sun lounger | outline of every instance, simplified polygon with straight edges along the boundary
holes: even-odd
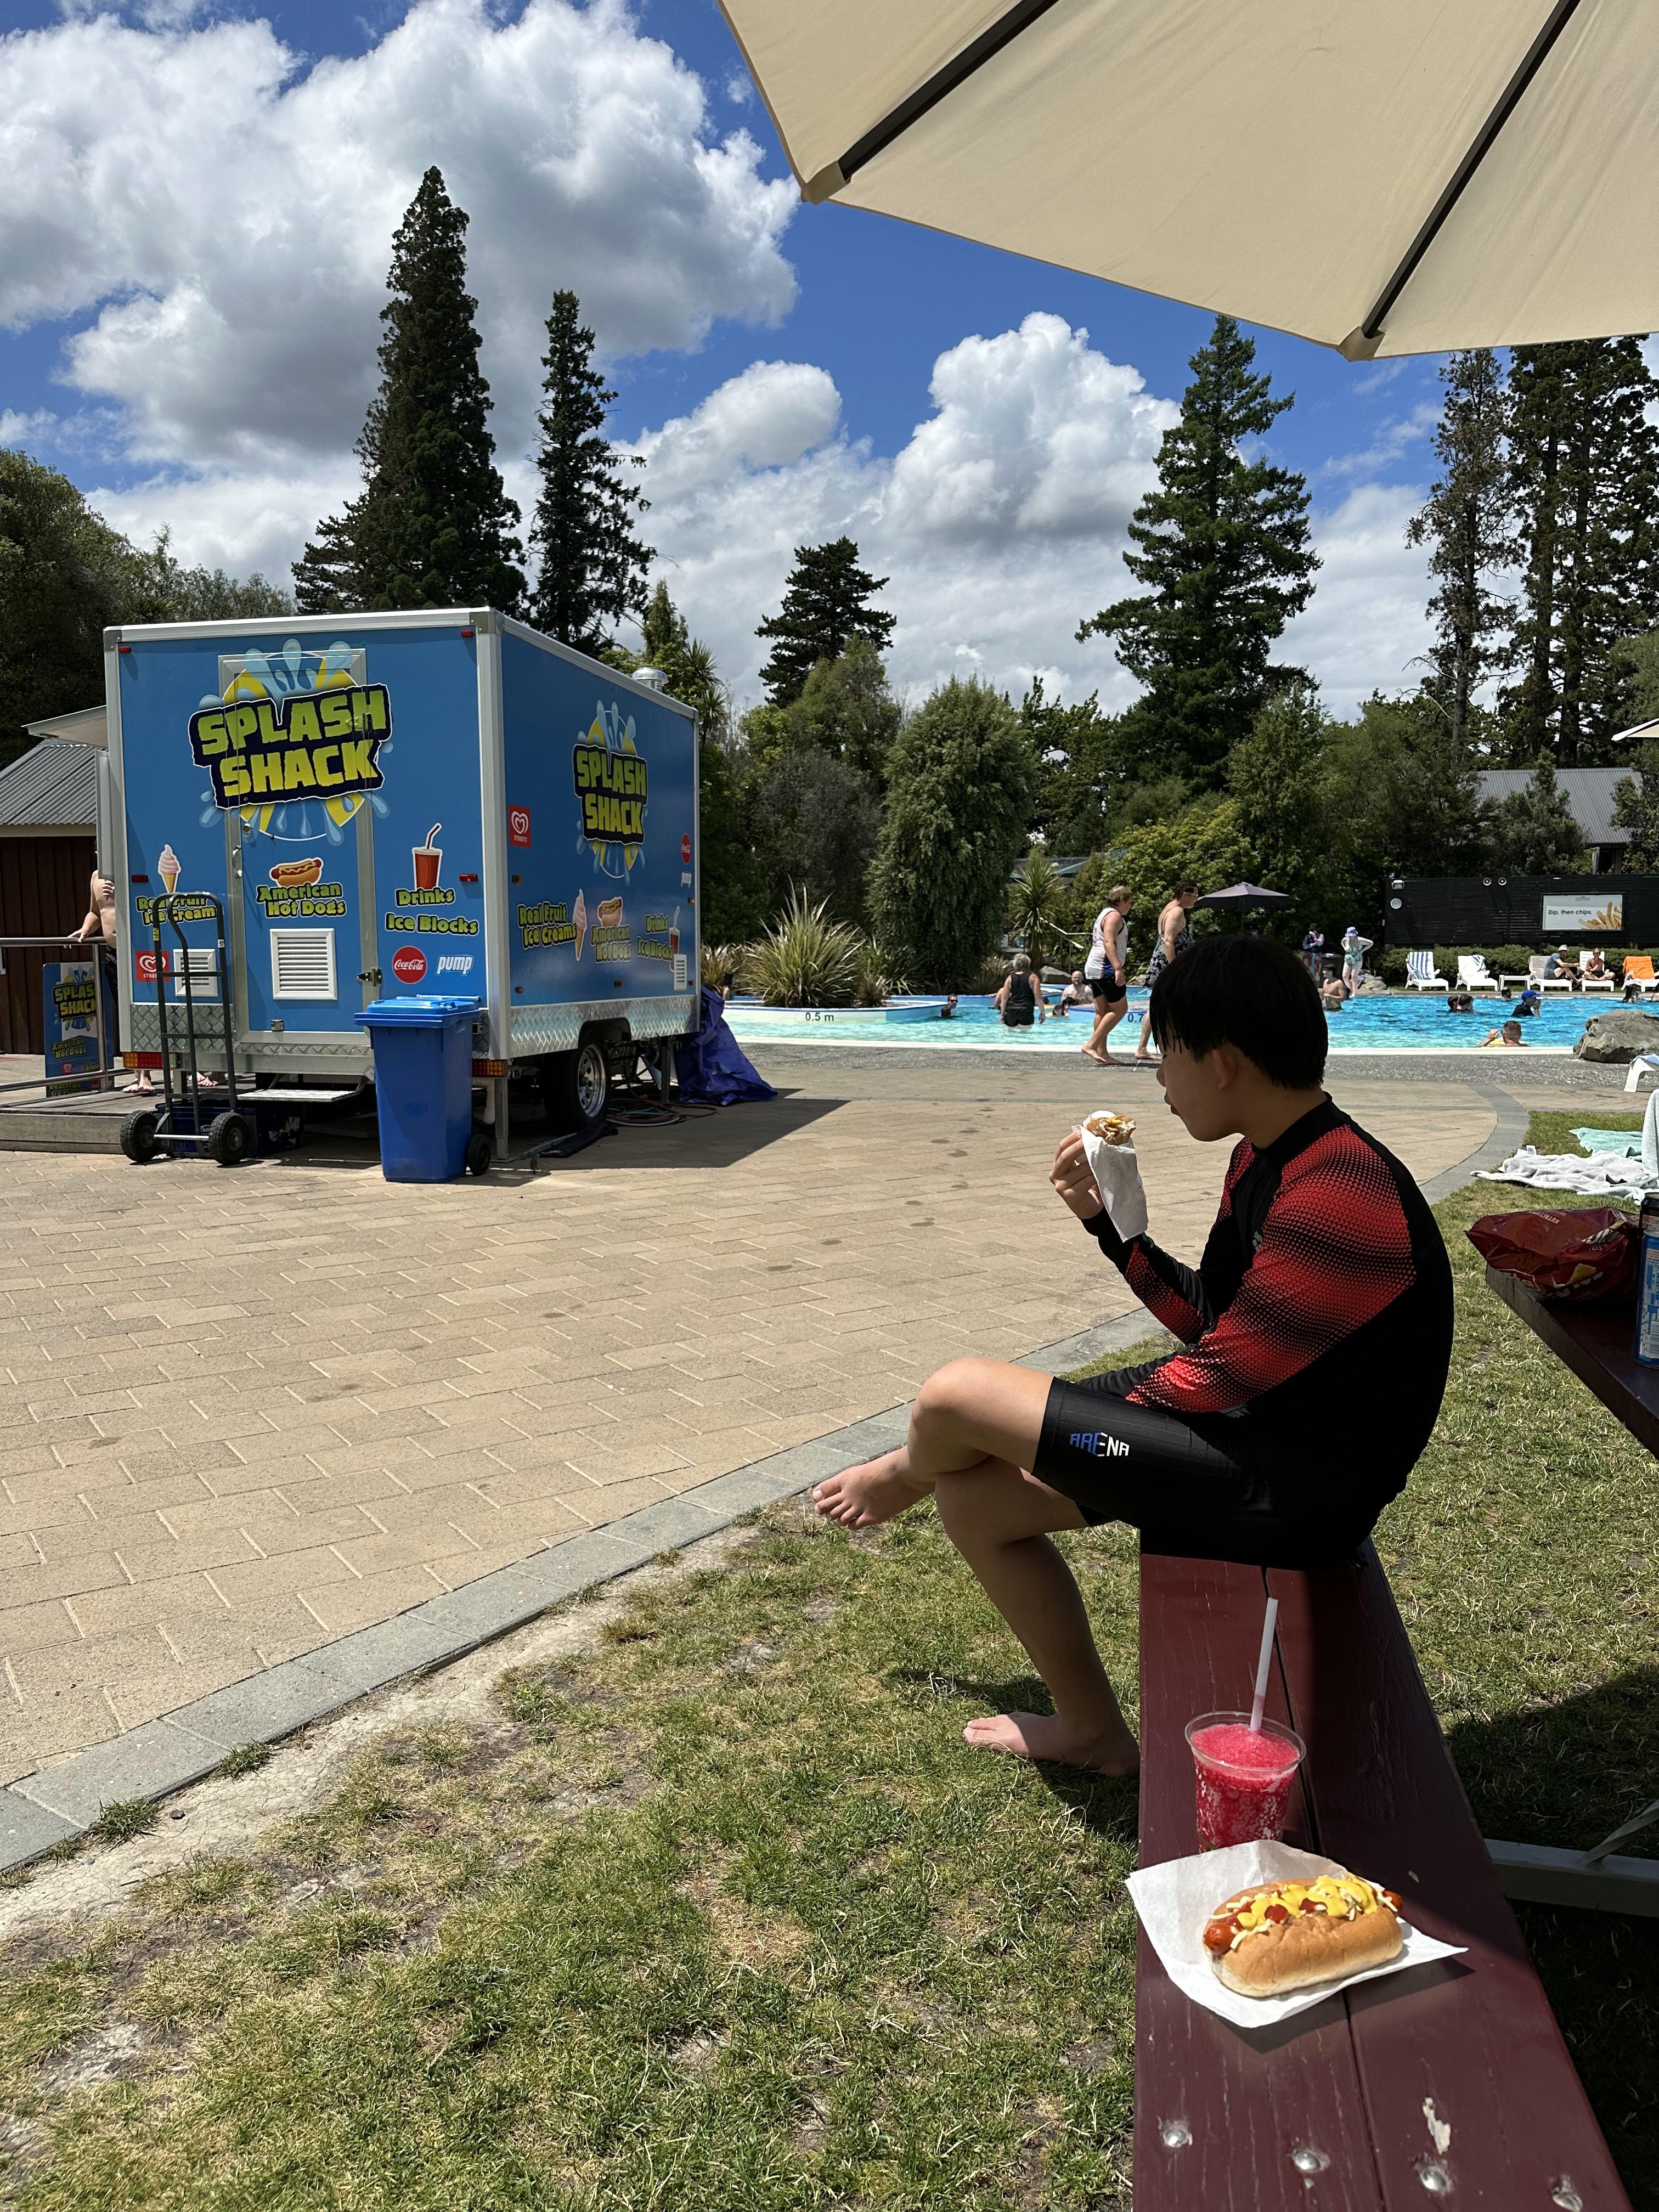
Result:
[[[1574,987],[1572,980],[1565,975],[1548,976],[1544,973],[1547,956],[1539,955],[1532,957],[1529,963],[1530,981],[1541,994],[1558,993],[1571,994]]]
[[[1656,975],[1651,956],[1630,955],[1624,959],[1622,969],[1623,981],[1626,987],[1634,984],[1644,993],[1659,989],[1659,975]]]
[[[1615,981],[1611,969],[1599,978],[1580,973],[1580,988],[1586,993],[1602,993],[1612,994],[1615,988]],[[1581,969],[1583,957],[1582,952],[1579,957]]]
[[[1494,993],[1499,988],[1499,982],[1491,975],[1482,954],[1458,956],[1458,982],[1473,992]]]
[[[1408,951],[1407,957],[1408,985],[1414,990],[1445,990],[1448,987],[1447,980],[1435,969],[1432,952],[1426,950]]]

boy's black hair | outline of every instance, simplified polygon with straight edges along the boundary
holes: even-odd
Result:
[[[1273,1084],[1292,1091],[1317,1087],[1322,1080],[1328,1045],[1326,1019],[1316,988],[1306,967],[1286,946],[1261,938],[1225,935],[1204,938],[1162,970],[1153,986],[1149,1006],[1151,1036],[1161,1049],[1174,1044],[1199,1057],[1225,1043],[1243,1054]]]

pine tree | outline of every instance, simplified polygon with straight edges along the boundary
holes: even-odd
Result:
[[[1553,759],[1547,754],[1540,757],[1528,785],[1496,802],[1490,813],[1491,866],[1510,876],[1547,876],[1583,872],[1590,864],[1583,831],[1559,787]]]
[[[487,423],[491,401],[479,363],[475,301],[465,290],[465,214],[451,203],[440,170],[428,168],[394,239],[379,357],[382,379],[356,444],[365,488],[340,515],[325,520],[294,569],[297,603],[303,612],[490,605],[515,612],[523,590],[516,506],[505,494]]]
[[[542,630],[580,650],[598,654],[607,644],[609,628],[646,610],[646,574],[654,552],[635,535],[635,516],[647,507],[638,487],[624,482],[624,465],[603,432],[607,412],[617,395],[592,364],[595,332],[580,324],[578,296],[568,289],[556,292],[546,327],[548,338],[537,465],[542,481],[531,531],[532,547],[540,563],[529,617]]]
[[[1011,871],[1029,849],[1027,833],[1036,772],[1029,739],[1007,698],[990,687],[953,680],[933,695],[904,726],[890,757],[887,804],[871,879],[871,902],[879,940],[902,955],[909,975],[924,988],[969,988],[1002,933]]]
[[[1275,680],[1269,652],[1287,622],[1307,605],[1319,559],[1310,549],[1304,479],[1261,457],[1247,460],[1239,449],[1243,439],[1265,436],[1294,399],[1271,396],[1269,377],[1250,374],[1255,349],[1230,316],[1218,315],[1210,342],[1190,359],[1194,379],[1183,395],[1181,422],[1162,439],[1158,486],[1136,508],[1128,535],[1139,551],[1125,553],[1126,566],[1147,592],[1120,600],[1083,622],[1076,635],[1114,636],[1120,661],[1147,688],[1126,719],[1152,772],[1182,772],[1200,787],[1216,784],[1229,750],[1248,730]]]
[[[1491,349],[1479,349],[1452,354],[1440,369],[1445,395],[1434,447],[1444,471],[1406,532],[1409,544],[1432,544],[1430,570],[1439,584],[1429,606],[1437,632],[1428,689],[1449,713],[1453,744],[1462,745],[1468,738],[1471,699],[1498,657],[1492,639],[1504,625],[1509,605],[1490,589],[1489,579],[1512,562],[1514,549],[1504,432],[1506,407],[1503,368]]]
[[[799,696],[815,664],[839,659],[853,638],[866,639],[879,654],[885,653],[896,619],[893,615],[869,606],[868,602],[890,580],[872,576],[858,566],[858,545],[845,537],[817,546],[796,546],[795,562],[779,614],[757,626],[757,636],[774,641],[774,652],[760,672],[773,705],[786,706]]]
[[[1659,617],[1659,539],[1653,514],[1659,497],[1659,436],[1645,413],[1659,391],[1634,337],[1515,348],[1510,375],[1510,489],[1519,519],[1523,569],[1521,606],[1506,658],[1515,681],[1503,697],[1505,741],[1511,760],[1528,761],[1547,751],[1559,766],[1605,760],[1607,741],[1625,719],[1623,679],[1614,649],[1621,637]]]

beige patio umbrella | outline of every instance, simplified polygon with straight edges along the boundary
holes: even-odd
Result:
[[[872,210],[1316,340],[1353,358],[1644,331],[1659,325],[1659,0],[721,0],[806,198]]]

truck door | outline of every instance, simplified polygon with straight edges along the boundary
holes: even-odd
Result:
[[[355,1015],[376,995],[372,794],[356,791],[338,796],[302,790],[233,811],[228,817],[233,872],[240,875],[240,976],[245,1003],[236,1006],[238,1029],[255,1040],[271,1036],[347,1032],[356,1037]],[[220,656],[221,695],[229,705],[242,700],[288,699],[364,684],[362,649],[318,651],[308,641],[303,647],[291,644],[284,655],[254,653]]]

